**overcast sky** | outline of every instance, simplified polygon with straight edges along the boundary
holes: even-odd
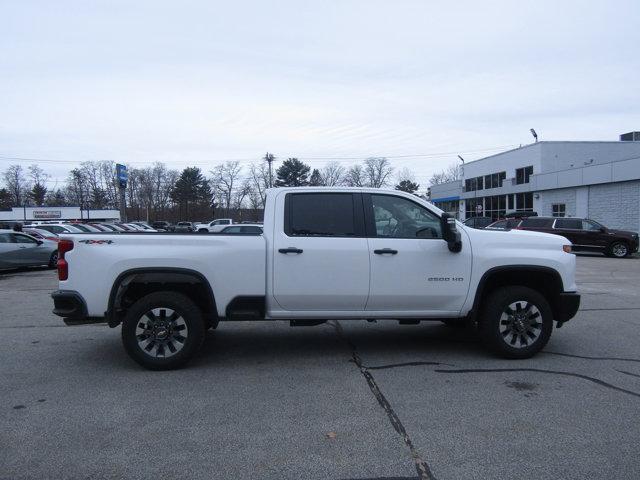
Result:
[[[410,167],[424,186],[429,175],[455,161],[458,152],[469,160],[532,141],[528,128],[534,127],[542,140],[617,140],[620,133],[640,129],[640,1],[627,1],[439,2],[427,1],[209,1],[57,1],[0,0],[0,170],[17,161],[6,157],[63,160],[39,164],[60,179],[80,161],[110,159],[141,167],[160,160],[177,169],[194,164],[206,170],[226,159],[257,160],[268,150],[281,159],[295,155],[315,167],[324,165],[328,156],[350,165],[351,157],[390,156],[396,168]]]

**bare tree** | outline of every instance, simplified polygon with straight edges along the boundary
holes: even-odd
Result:
[[[47,193],[47,188],[46,183],[49,177],[42,168],[35,164],[28,166],[30,180],[31,180],[28,193],[29,198],[34,202],[36,206],[40,206],[44,205]]]
[[[385,157],[372,157],[365,160],[363,169],[366,187],[381,188],[388,185],[389,178],[393,171],[393,168],[390,164],[389,160]]]
[[[249,168],[249,174],[255,194],[260,198],[262,208],[264,208],[266,200],[266,191],[269,187],[269,173],[267,163],[260,163],[258,164],[251,164]]]
[[[328,163],[321,169],[320,173],[320,177],[322,185],[327,186],[338,186],[344,183],[344,179],[345,173],[345,169],[339,162],[333,161]]]
[[[18,165],[10,165],[3,174],[4,181],[7,189],[12,197],[12,202],[17,206],[22,206],[25,199],[26,191],[28,187],[22,166]]]
[[[344,183],[348,186],[353,187],[360,187],[364,186],[364,176],[363,169],[361,165],[354,165],[348,169],[344,179]]]
[[[461,179],[461,170],[459,165],[455,164],[451,164],[445,169],[440,172],[437,172],[432,175],[429,181],[430,186],[446,183],[457,180]]]
[[[222,206],[228,212],[232,205],[233,197],[242,169],[241,165],[236,161],[229,161],[219,165],[211,172],[213,175],[213,179],[212,183],[221,194]]]

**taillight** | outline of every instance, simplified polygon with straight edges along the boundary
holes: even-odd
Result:
[[[58,243],[58,259],[57,263],[58,275],[59,280],[63,281],[68,279],[68,264],[65,258],[65,253],[72,250],[74,248],[74,244],[72,240],[66,239],[60,239]]]

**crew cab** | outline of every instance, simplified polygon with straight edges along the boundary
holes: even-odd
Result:
[[[195,231],[202,233],[214,233],[221,232],[225,228],[229,226],[234,224],[233,219],[218,219],[212,221],[208,223],[200,223],[195,225]]]
[[[409,193],[376,189],[303,187],[271,189],[267,194],[263,235],[184,235],[172,233],[64,235],[59,243],[59,289],[52,294],[56,313],[69,325],[105,322],[112,327],[122,326],[123,347],[136,362],[150,369],[169,369],[185,365],[202,346],[206,328],[216,328],[219,321],[286,320],[293,326],[313,326],[331,320],[396,320],[403,324],[417,324],[423,321],[463,322],[476,327],[484,344],[505,358],[529,358],[546,345],[556,321],[558,328],[576,314],[580,301],[575,282],[575,259],[569,242],[560,236],[528,231],[486,231],[466,227],[431,204]],[[87,265],[102,265],[100,275]]]

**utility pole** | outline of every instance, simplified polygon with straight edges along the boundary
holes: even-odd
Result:
[[[264,155],[264,160],[267,161],[268,165],[269,177],[269,188],[273,188],[272,167],[272,163],[275,159],[274,155],[267,152],[265,156]]]

